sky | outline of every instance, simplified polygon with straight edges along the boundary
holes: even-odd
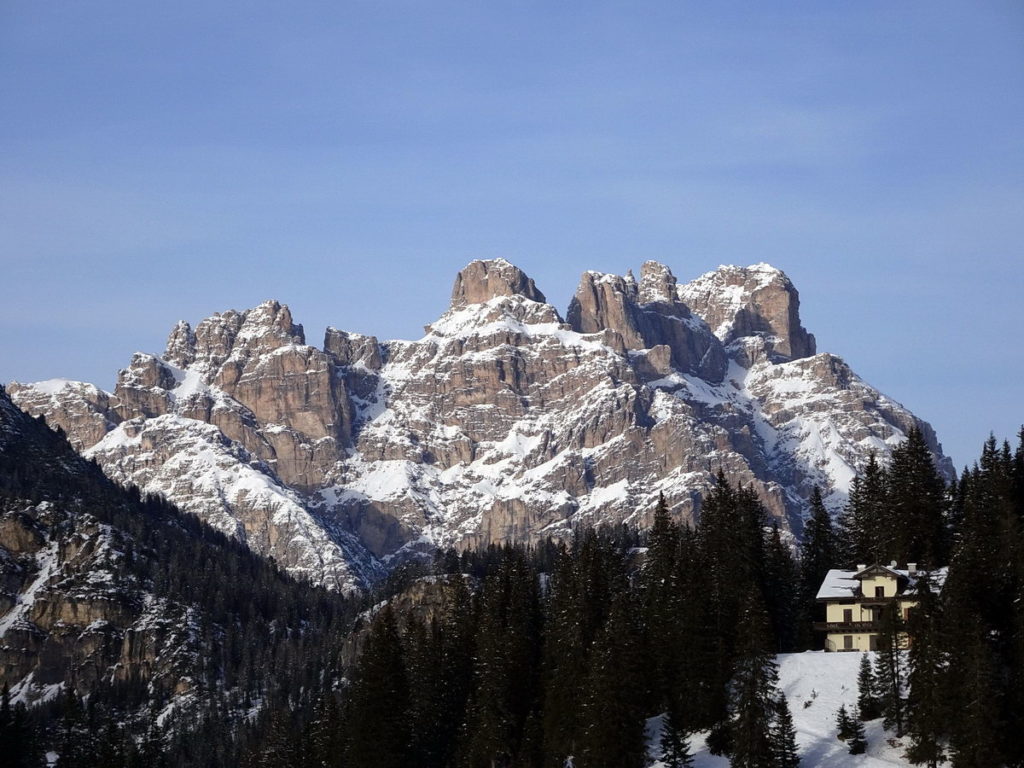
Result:
[[[387,338],[414,338],[446,308],[454,274],[471,259],[504,257],[523,268],[563,313],[583,270],[621,273],[651,258],[667,264],[683,282],[723,264],[770,263],[786,271],[801,293],[803,323],[818,338],[818,349],[842,355],[863,378],[931,423],[958,468],[974,461],[987,434],[1012,438],[1024,421],[1024,345],[1021,338],[1024,278],[1024,5],[1018,1],[838,2],[390,2],[40,2],[6,0],[0,14],[0,381],[67,377],[109,387],[135,350],[160,353],[172,324],[275,298],[288,304],[314,344],[328,325]]]

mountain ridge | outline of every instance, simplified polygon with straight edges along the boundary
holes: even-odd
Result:
[[[176,324],[161,357],[136,353],[111,394],[82,383],[11,384],[10,393],[19,406],[63,428],[75,444],[116,479],[163,495],[302,577],[344,591],[369,585],[394,563],[434,547],[563,536],[578,524],[646,524],[661,492],[679,517],[692,519],[718,471],[755,488],[780,525],[797,533],[812,486],[821,485],[833,510],[841,506],[852,478],[871,450],[884,458],[912,427],[921,427],[943,472],[953,471],[929,425],[861,380],[840,357],[817,352],[815,341],[799,320],[799,294],[784,273],[768,265],[721,267],[680,286],[668,266],[646,261],[639,278],[585,272],[564,318],[523,271],[501,259],[471,262],[456,277],[449,307],[416,341],[384,341],[327,327],[322,348],[311,346],[287,306],[271,299],[250,310],[219,312],[196,325]]]

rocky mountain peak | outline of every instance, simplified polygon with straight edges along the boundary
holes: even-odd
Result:
[[[305,344],[304,330],[302,326],[293,322],[292,315],[289,307],[274,300],[268,300],[243,313],[243,322],[239,332],[239,339],[244,341],[257,340],[265,343],[269,341],[269,346],[273,348],[289,344]]]
[[[641,278],[639,288],[639,296],[640,302],[645,304],[654,303],[660,303],[673,304],[677,302],[676,287],[677,282],[675,277],[668,266],[655,261],[646,261],[641,267]]]
[[[660,347],[669,354],[672,366],[683,371],[696,374],[713,381],[720,381],[725,372],[726,362],[723,347],[702,321],[692,316],[687,307],[676,298],[676,279],[667,267],[656,262],[650,261],[643,264],[639,286],[630,273],[625,277],[590,271],[583,274],[575,295],[570,304],[567,319],[573,330],[583,333],[611,332],[621,340],[616,346],[629,350],[654,350]],[[664,366],[657,364],[655,373],[663,372]]]
[[[679,288],[678,296],[695,314],[704,319],[719,339],[727,345],[746,337],[759,336],[766,342],[768,358],[779,361],[813,356],[816,352],[815,337],[803,328],[799,314],[799,293],[784,272],[768,264],[760,263],[748,267],[722,266]]]
[[[456,277],[451,296],[451,309],[459,309],[474,304],[483,303],[497,297],[519,295],[540,303],[546,303],[545,297],[537,288],[533,280],[526,275],[522,270],[503,259],[473,261],[460,271]]]
[[[196,337],[189,323],[181,319],[174,327],[168,337],[163,358],[171,364],[181,368],[190,366],[195,358]]]

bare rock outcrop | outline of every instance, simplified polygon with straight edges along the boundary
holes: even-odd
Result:
[[[116,400],[108,393],[91,384],[60,379],[54,379],[26,385],[14,382],[7,387],[8,394],[23,409],[38,417],[43,416],[52,428],[59,427],[66,433],[71,444],[79,451],[86,449],[97,442],[121,420],[112,406]]]
[[[608,330],[620,337],[622,348],[629,350],[649,350],[664,346],[669,352],[669,363],[672,368],[694,374],[713,382],[720,382],[726,370],[726,356],[721,343],[702,320],[693,316],[688,307],[677,298],[676,280],[669,267],[649,260],[643,265],[639,286],[631,273],[624,277],[593,272],[584,273],[567,315],[570,325],[580,333],[593,333]],[[655,378],[668,372],[664,365],[655,364],[652,370]],[[649,362],[657,362],[657,358],[648,358]]]
[[[803,328],[799,315],[799,293],[785,274],[766,263],[747,267],[722,266],[679,288],[678,293],[681,300],[710,326],[717,337],[727,345],[743,337],[760,336],[768,342],[770,355],[775,362],[815,355],[816,347],[814,337]]]
[[[503,259],[473,261],[462,270],[456,278],[451,297],[451,308],[460,309],[472,304],[483,303],[497,297],[518,295],[540,303],[545,303],[545,297],[536,287],[533,280],[521,270]]]

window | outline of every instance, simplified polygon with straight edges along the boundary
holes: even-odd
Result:
[[[869,650],[874,651],[878,650],[878,635],[870,635],[869,638]]]
[[[875,586],[875,598],[881,598],[885,596],[884,591],[884,586]]]
[[[852,609],[843,609],[843,623],[852,623],[852,616],[853,612]]]
[[[853,636],[845,635],[843,639],[843,646],[844,650],[853,650]]]

